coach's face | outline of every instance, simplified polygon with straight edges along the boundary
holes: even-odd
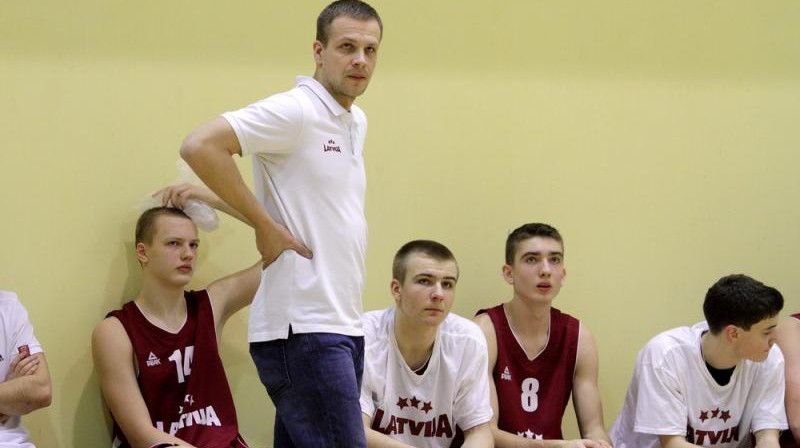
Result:
[[[364,21],[344,16],[340,16],[333,20],[329,26],[327,35],[328,39],[327,45],[319,41],[314,42],[313,49],[316,68],[314,78],[321,83],[332,96],[344,107],[349,110],[354,100],[366,90],[377,63],[377,55],[381,37],[380,26],[376,20],[368,20]]]

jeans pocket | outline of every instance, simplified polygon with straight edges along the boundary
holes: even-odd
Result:
[[[291,380],[289,376],[286,359],[285,346],[286,340],[275,340],[264,342],[256,342],[250,344],[250,352],[257,370],[260,379],[270,397],[274,399],[283,391],[291,386]]]

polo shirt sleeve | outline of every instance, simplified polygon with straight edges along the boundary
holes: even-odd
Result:
[[[488,375],[488,352],[483,334],[476,324],[473,332],[463,338],[465,347],[460,378],[460,384],[457,391],[453,408],[454,419],[457,425],[465,431],[483,423],[490,422],[493,412],[491,408]]]
[[[788,428],[784,405],[785,376],[783,355],[776,344],[771,349],[767,359],[760,365],[759,373],[751,395],[759,400],[753,414],[752,431],[754,432],[765,429],[774,429],[783,430]]]
[[[677,372],[686,370],[685,360],[680,359],[680,350],[670,350],[665,353],[655,341],[651,341],[643,350],[637,362],[638,392],[635,417],[634,432],[657,435],[686,435],[686,430],[688,407],[685,388]]]
[[[297,142],[303,127],[303,109],[298,99],[288,92],[275,95],[252,104],[236,111],[226,112],[222,116],[232,127],[236,135],[242,150],[242,155],[266,154],[286,154],[296,150]]]
[[[7,353],[12,353],[15,357],[18,353],[18,348],[22,346],[28,346],[30,354],[35,354],[43,352],[42,346],[35,337],[33,331],[33,326],[30,324],[27,311],[19,301],[16,294],[11,293],[2,298],[6,303],[4,307],[4,313],[7,312],[8,323],[8,327],[5,328],[6,333],[6,340],[9,345]]]

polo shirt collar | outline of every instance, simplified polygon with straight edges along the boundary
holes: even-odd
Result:
[[[340,116],[349,113],[341,104],[336,101],[328,91],[314,78],[305,76],[298,76],[296,79],[296,85],[299,87],[304,86],[310,89],[326,106],[335,116]]]

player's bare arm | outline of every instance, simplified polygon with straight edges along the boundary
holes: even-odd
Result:
[[[494,440],[490,423],[483,423],[470,428],[464,432],[464,442],[462,446],[464,448],[494,448]]]
[[[221,336],[223,327],[229,317],[251,303],[260,284],[263,264],[259,261],[247,269],[237,272],[213,282],[207,289],[213,310],[217,339]]]
[[[763,430],[757,431],[754,433],[756,442],[755,448],[779,448],[779,431],[775,429],[767,429]]]
[[[111,317],[103,320],[95,327],[92,337],[92,354],[104,399],[115,419],[133,448],[148,448],[158,443],[172,443],[193,448],[193,446],[154,427],[136,380],[135,363],[133,348],[121,323],[118,319]]]
[[[49,373],[44,353],[39,353],[33,355],[23,354],[17,355],[9,367],[9,373],[0,385],[0,414],[7,416],[12,415],[24,415],[37,409],[49,406],[51,402],[52,393]]]
[[[599,363],[596,343],[592,334],[582,323],[580,327],[575,376],[573,382],[573,401],[581,435],[584,438],[596,441],[603,447],[611,447],[611,441],[605,429],[600,394],[598,387],[598,367]]]
[[[778,326],[776,334],[777,338],[776,342],[779,346],[784,356],[785,362],[785,376],[786,380],[785,399],[786,412],[790,430],[791,430],[795,440],[800,440],[800,320],[793,317],[789,317],[781,321]]]
[[[659,439],[662,448],[690,448],[698,446],[690,443],[685,440],[685,436],[681,435],[660,435]]]
[[[226,203],[243,215],[253,226],[255,230],[257,247],[262,256],[263,267],[269,266],[284,250],[294,250],[299,254],[307,258],[311,257],[311,251],[293,237],[286,228],[274,222],[266,212],[246,185],[232,158],[234,154],[241,155],[241,146],[230,124],[221,116],[199,127],[187,136],[180,149],[180,154],[204,183]]]

